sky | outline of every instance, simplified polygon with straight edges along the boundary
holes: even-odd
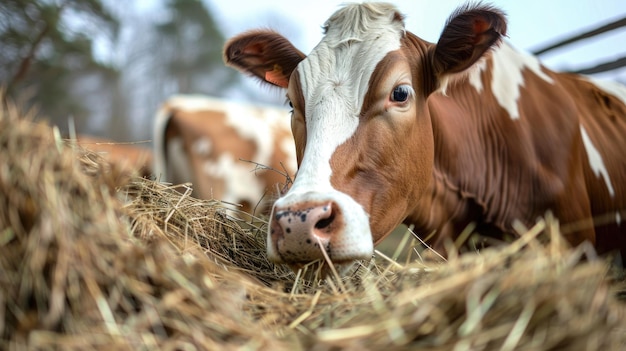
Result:
[[[489,2],[505,11],[508,16],[508,39],[516,48],[530,51],[572,35],[626,16],[626,0],[494,0]],[[303,53],[308,53],[321,40],[323,23],[346,1],[319,0],[315,1],[274,0],[259,1],[251,0],[226,1],[222,0],[204,0],[221,24],[225,35],[230,37],[248,29],[263,27],[277,30],[291,40]],[[544,64],[553,69],[572,69],[592,66],[597,63],[626,56],[626,27],[558,50],[540,57]],[[399,0],[392,1],[405,16],[406,29],[428,41],[436,42],[448,16],[460,5],[467,1],[458,0]],[[597,76],[601,78],[626,80],[626,67],[616,72]]]

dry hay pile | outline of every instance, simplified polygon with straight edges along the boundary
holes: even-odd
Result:
[[[214,350],[230,349],[259,350],[398,350],[409,349],[444,350],[618,350],[626,347],[626,323],[623,304],[615,298],[618,285],[610,280],[609,266],[600,260],[584,260],[584,249],[570,250],[555,235],[546,247],[536,238],[557,232],[555,221],[540,222],[513,245],[452,258],[442,263],[410,262],[399,263],[377,257],[343,280],[299,279],[286,268],[268,263],[264,249],[263,222],[249,227],[229,218],[220,203],[193,199],[154,182],[120,172],[94,154],[73,151],[45,125],[36,123],[7,107],[0,119],[0,349],[79,349],[134,350],[147,349]]]

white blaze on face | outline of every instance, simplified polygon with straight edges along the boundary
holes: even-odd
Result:
[[[594,173],[598,178],[602,177],[608,189],[610,196],[614,197],[615,193],[607,170],[601,155],[595,147],[592,142],[589,136],[583,126],[581,124],[580,128],[582,136],[584,146],[586,150],[590,166]]]
[[[540,63],[537,58],[531,55],[517,51],[506,42],[502,42],[500,45],[494,48],[491,56],[493,64],[491,87],[494,95],[500,106],[508,112],[511,119],[515,120],[520,118],[518,106],[518,102],[520,95],[520,89],[524,84],[523,72],[526,68],[550,84],[554,83],[553,79],[543,72]],[[485,62],[481,60],[469,74],[469,82],[480,94],[483,89],[481,74],[486,67]]]
[[[332,190],[330,179],[332,171],[329,162],[336,148],[352,136],[356,130],[359,122],[359,113],[369,86],[369,81],[376,66],[388,53],[399,48],[404,29],[401,22],[393,20],[393,10],[366,20],[361,17],[356,20],[352,13],[342,17],[329,20],[327,32],[323,40],[317,45],[309,56],[299,64],[298,71],[306,107],[305,114],[307,129],[307,141],[302,163],[294,184],[290,192],[325,191]]]
[[[404,24],[395,18],[395,10],[391,5],[367,3],[359,5],[352,4],[337,12],[327,23],[326,35],[309,56],[298,65],[297,70],[305,105],[306,144],[300,168],[291,189],[285,196],[276,201],[273,211],[297,208],[303,204],[316,204],[333,203],[342,215],[342,226],[331,236],[327,251],[331,260],[338,261],[368,258],[373,252],[373,244],[368,215],[360,204],[348,195],[333,188],[330,181],[332,173],[330,161],[337,148],[354,134],[359,124],[359,116],[371,77],[377,65],[389,52],[399,49],[404,31]],[[277,242],[273,242],[271,231],[268,235],[268,255],[272,260],[282,261]],[[293,234],[279,240],[295,240]],[[304,237],[309,234],[299,233]]]

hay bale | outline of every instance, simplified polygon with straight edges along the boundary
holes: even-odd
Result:
[[[126,212],[127,200],[125,192],[133,188],[130,179],[120,179],[107,162],[92,162],[97,155],[76,153],[55,137],[51,128],[23,117],[14,109],[7,109],[0,117],[0,269],[0,349],[93,349],[182,348],[215,349],[249,346],[262,348],[285,349],[285,343],[272,333],[257,329],[242,307],[246,302],[245,276],[230,272],[228,281],[218,280],[216,272],[224,272],[223,268],[209,260],[185,260],[178,250],[162,238],[156,238],[145,244],[133,237],[133,222]],[[143,230],[135,226],[138,235]]]
[[[86,135],[78,135],[76,139],[67,140],[70,144],[74,143],[83,148],[98,154],[105,160],[122,171],[131,174],[136,173],[143,177],[150,177],[153,173],[152,166],[154,161],[151,149],[145,146],[146,141],[126,142],[121,142],[103,138]]]
[[[121,174],[95,154],[66,147],[47,125],[35,122],[11,106],[4,106],[0,121],[0,349],[164,349],[381,350],[425,349],[430,350],[516,350],[592,349],[619,350],[626,347],[625,307],[615,296],[621,285],[612,280],[608,264],[585,251],[584,247],[572,250],[560,238],[555,220],[541,221],[510,246],[452,257],[442,262],[427,262],[414,259],[401,263],[376,257],[360,266],[353,275],[342,279],[321,279],[312,264],[309,272],[297,276],[286,268],[268,262],[264,247],[266,222],[246,223],[230,218],[219,201],[200,201],[156,182]]]

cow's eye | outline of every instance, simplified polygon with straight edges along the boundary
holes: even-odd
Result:
[[[290,99],[288,98],[287,97],[286,102],[288,105],[290,110],[289,110],[291,114],[293,114],[294,108],[292,103]]]
[[[411,94],[412,89],[409,85],[403,84],[404,85],[399,85],[395,87],[391,93],[390,97],[391,101],[396,102],[406,102]]]

